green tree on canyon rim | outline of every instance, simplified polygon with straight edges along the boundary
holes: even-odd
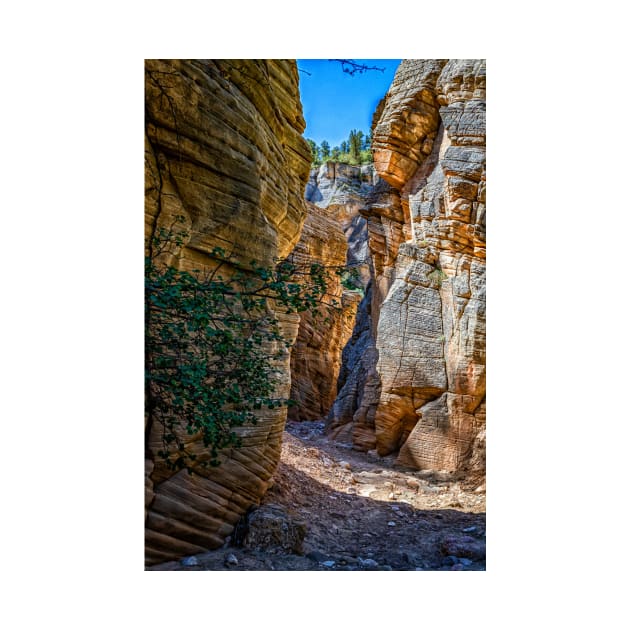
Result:
[[[372,163],[373,159],[371,151],[371,135],[352,129],[348,141],[342,141],[339,147],[335,146],[331,151],[330,146],[327,140],[323,140],[319,148],[313,139],[306,139],[311,149],[313,166],[318,166],[325,162],[330,160],[338,162],[356,165]],[[385,68],[359,63],[352,59],[330,59],[327,61],[339,64],[343,72],[352,76],[373,71],[385,72]],[[298,70],[310,76],[311,73],[298,67]]]
[[[323,160],[324,160],[330,156],[330,147],[329,143],[325,140],[323,140],[320,145],[321,156]]]
[[[370,136],[365,134],[359,130],[352,130],[349,135],[348,139],[341,142],[340,146],[336,146],[331,149],[328,140],[323,140],[319,146],[313,139],[306,139],[311,149],[312,162],[312,166],[319,166],[323,163],[330,161],[354,165],[360,165],[372,163],[371,140]]]
[[[307,142],[309,145],[311,152],[312,163],[315,164],[321,163],[319,161],[319,149],[317,145],[314,140],[310,139],[307,139]]]
[[[360,159],[360,155],[363,143],[363,132],[355,130],[352,130],[349,135],[349,151],[351,159],[357,163]]]

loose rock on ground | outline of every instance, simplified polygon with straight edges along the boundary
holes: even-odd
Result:
[[[228,540],[223,548],[173,562],[152,566],[148,570],[310,570],[318,571],[397,570],[485,570],[485,494],[468,487],[464,480],[449,479],[449,475],[410,470],[395,464],[393,457],[382,458],[373,453],[362,453],[329,441],[323,433],[324,422],[288,423],[283,440],[281,461],[274,477],[274,483],[259,508],[254,509],[245,517],[240,536]]]

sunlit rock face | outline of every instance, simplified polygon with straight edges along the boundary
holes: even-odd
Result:
[[[301,238],[292,255],[294,260],[303,267],[315,263],[322,264],[329,270],[330,276],[325,303],[336,302],[335,308],[322,308],[320,316],[314,317],[310,311],[301,314],[299,330],[291,357],[291,372],[292,376],[291,399],[298,403],[289,409],[289,418],[295,420],[318,420],[327,417],[337,394],[337,383],[342,361],[342,351],[353,331],[356,311],[370,277],[369,258],[367,244],[367,223],[360,213],[373,189],[376,178],[372,165],[358,166],[329,162],[312,171],[306,190],[308,212]],[[344,289],[335,270],[348,265],[358,271],[357,291]]]
[[[373,129],[374,168],[382,181],[362,212],[367,219],[373,278],[370,307],[360,308],[355,346],[363,348],[360,358],[352,359],[340,369],[343,376],[354,366],[364,382],[369,381],[370,402],[352,400],[353,394],[342,389],[333,407],[345,410],[337,414],[336,431],[361,449],[376,447],[381,455],[399,451],[398,462],[418,468],[482,475],[485,467],[485,68],[484,60],[406,60],[401,63],[388,93],[377,109]]]
[[[306,214],[304,188],[309,176],[310,149],[301,135],[305,126],[299,97],[297,68],[293,61],[273,60],[228,60],[162,61],[148,60],[145,65],[146,95],[145,176],[146,232],[149,237],[158,226],[169,226],[177,215],[183,216],[190,237],[170,263],[182,269],[214,270],[217,262],[212,256],[213,247],[222,247],[243,270],[254,260],[263,265],[271,265],[275,259],[284,257],[296,246]],[[257,425],[240,429],[243,447],[222,453],[220,468],[199,468],[193,476],[184,471],[172,474],[154,454],[162,447],[158,427],[147,425],[146,495],[146,563],[153,564],[221,546],[241,515],[264,495],[279,459],[286,408],[262,411]],[[277,362],[279,378],[277,395],[288,398],[290,387],[289,350]],[[278,314],[285,339],[293,341],[297,333],[299,316]],[[222,271],[229,275],[230,269],[224,265]]]
[[[394,187],[400,189],[414,174],[430,153],[440,121],[439,106],[436,100],[435,87],[436,81],[447,60],[404,60],[399,66],[389,91],[380,108],[380,115],[373,133],[372,145],[375,169],[380,176]]]

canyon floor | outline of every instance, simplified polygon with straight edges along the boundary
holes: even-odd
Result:
[[[485,486],[474,480],[456,480],[449,476],[413,470],[395,464],[395,456],[380,457],[374,452],[364,453],[353,450],[351,446],[332,442],[324,435],[324,422],[287,422],[283,443],[281,461],[274,477],[274,484],[264,497],[260,508],[286,515],[287,522],[304,523],[306,531],[301,555],[277,548],[241,547],[230,539],[222,548],[180,560],[152,566],[147,570],[358,570],[485,570]]]

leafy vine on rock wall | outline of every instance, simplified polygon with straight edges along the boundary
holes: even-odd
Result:
[[[276,312],[297,313],[308,310],[318,315],[326,308],[339,308],[339,303],[326,292],[333,273],[341,276],[344,286],[355,279],[345,267],[325,267],[318,263],[302,265],[287,259],[270,268],[252,262],[249,270],[241,270],[233,266],[231,258],[219,247],[211,253],[217,264],[211,272],[181,271],[165,263],[186,240],[189,234],[175,225],[184,222],[184,217],[177,217],[173,226],[159,228],[153,236],[145,264],[145,384],[147,423],[147,444],[152,427],[160,426],[161,447],[157,454],[171,470],[187,469],[191,474],[195,467],[219,466],[221,449],[240,446],[241,440],[234,428],[257,423],[257,412],[265,408],[272,409],[291,404],[290,400],[275,395],[279,373],[276,363],[290,345],[283,337]]]

